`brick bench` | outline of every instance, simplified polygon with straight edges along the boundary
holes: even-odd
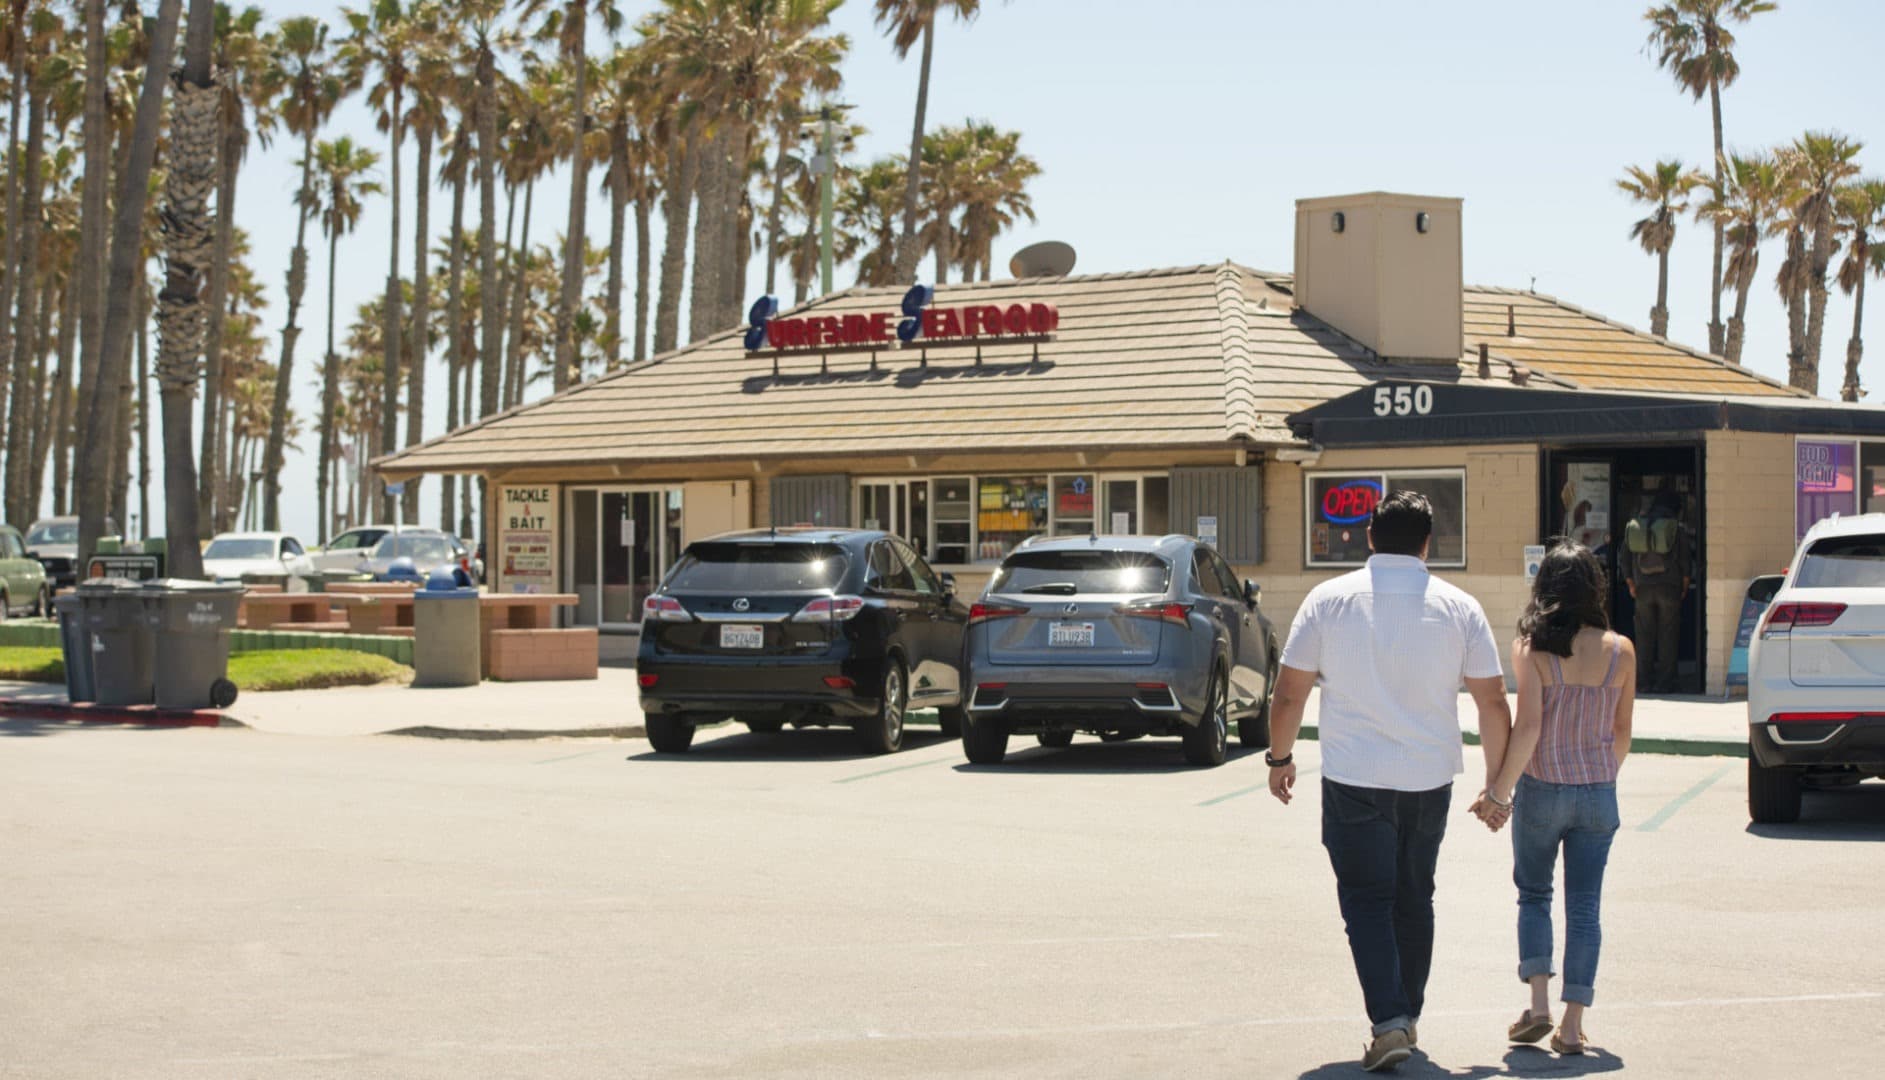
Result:
[[[595,628],[570,629],[493,629],[486,634],[488,677],[503,681],[539,681],[593,679],[598,678],[599,636]]]
[[[327,600],[319,594],[251,593],[242,598],[239,608],[239,624],[249,629],[264,630],[277,628],[287,623],[308,623],[328,621],[329,611]]]
[[[335,598],[335,607],[344,611],[345,618],[355,633],[375,634],[391,632],[402,629],[410,632],[414,624],[414,600],[411,593],[396,595],[358,595]]]
[[[341,634],[350,632],[350,624],[345,621],[325,620],[295,621],[274,623],[267,629],[278,632],[290,632]]]

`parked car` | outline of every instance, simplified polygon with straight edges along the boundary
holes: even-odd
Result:
[[[217,535],[203,551],[204,574],[208,580],[220,582],[239,582],[244,574],[308,576],[314,572],[314,564],[299,541],[292,535],[280,532],[231,532]]]
[[[687,750],[698,727],[732,718],[761,733],[792,726],[852,726],[869,753],[892,753],[902,746],[906,711],[936,706],[947,735],[961,730],[963,635],[969,612],[956,596],[952,577],[935,572],[903,539],[875,530],[777,529],[729,533],[691,544],[644,606],[638,669],[646,728],[653,749],[672,754]]]
[[[350,529],[340,534],[327,544],[310,552],[315,568],[324,571],[354,571],[361,562],[369,557],[373,548],[394,529],[392,525],[369,525]]]
[[[79,520],[76,516],[61,516],[35,520],[24,535],[28,553],[42,564],[55,589],[74,587],[80,578],[77,557]],[[107,518],[105,529],[106,536],[116,536],[119,532],[116,523]]]
[[[11,525],[0,525],[0,622],[24,610],[35,616],[50,615],[52,589],[43,566],[38,560],[29,556],[23,536]]]
[[[1823,520],[1809,530],[1764,617],[1750,651],[1748,711],[1749,731],[1748,799],[1750,818],[1756,823],[1788,823],[1799,820],[1803,789],[1849,785],[1867,778],[1885,778],[1885,512]]]
[[[1008,555],[969,614],[968,653],[971,692],[962,737],[966,758],[977,764],[1002,761],[1011,735],[1034,734],[1043,746],[1064,747],[1082,730],[1109,739],[1154,735],[1181,735],[1186,759],[1194,765],[1219,765],[1227,757],[1229,725],[1236,722],[1243,746],[1267,746],[1269,701],[1279,656],[1274,628],[1261,609],[1259,588],[1252,582],[1239,583],[1229,565],[1213,548],[1190,537],[1085,536],[1031,539]]]
[[[476,579],[476,570],[469,548],[456,537],[440,530],[413,528],[386,533],[373,547],[369,554],[354,565],[358,571],[373,574],[378,581],[394,578],[423,580],[439,566],[456,566],[464,569]]]

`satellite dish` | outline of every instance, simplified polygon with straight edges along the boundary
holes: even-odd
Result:
[[[1076,254],[1071,245],[1057,241],[1044,241],[1029,246],[1016,253],[1011,259],[1009,266],[1012,275],[1017,278],[1056,277],[1070,274],[1075,264]]]

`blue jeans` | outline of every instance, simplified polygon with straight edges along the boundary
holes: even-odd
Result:
[[[1397,1028],[1405,1030],[1420,1016],[1432,960],[1434,929],[1434,875],[1450,802],[1451,784],[1430,791],[1408,792],[1346,785],[1323,778],[1322,836],[1337,880],[1339,902],[1367,1011],[1376,1036]]]
[[[1601,943],[1600,907],[1602,882],[1612,841],[1620,823],[1614,783],[1578,785],[1553,784],[1524,775],[1516,788],[1513,818],[1514,880],[1518,890],[1519,979],[1525,982],[1538,975],[1552,975],[1553,935],[1551,912],[1555,865],[1563,848],[1566,923],[1562,1001],[1591,1006]]]

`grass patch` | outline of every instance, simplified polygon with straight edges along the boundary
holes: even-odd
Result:
[[[229,663],[229,678],[243,691],[273,691],[368,685],[410,678],[412,669],[384,657],[350,650],[332,649],[300,649],[296,650],[265,650],[232,654]]]
[[[62,683],[64,679],[62,652],[57,648],[14,646],[0,648],[0,680],[48,683]]]

